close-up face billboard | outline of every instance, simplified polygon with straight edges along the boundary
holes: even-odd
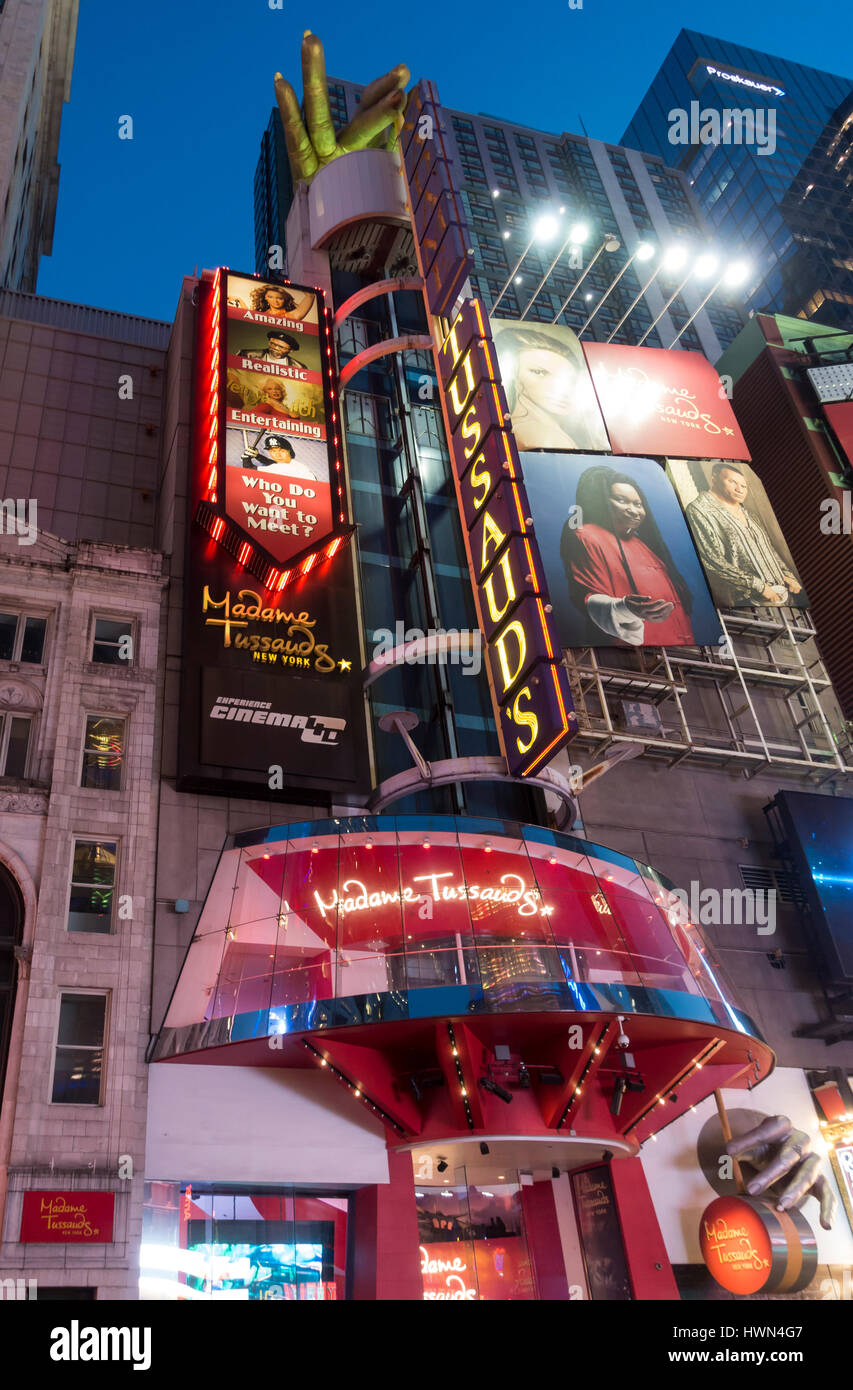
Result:
[[[748,464],[669,459],[666,471],[679,497],[716,604],[723,609],[759,606],[807,608],[808,600],[761,480]]]
[[[524,480],[551,601],[563,646],[691,646],[715,644],[721,635],[720,624],[676,495],[661,466],[651,460],[639,458],[600,459],[594,456],[524,453],[521,457]]]
[[[491,325],[502,382],[510,411],[512,428],[518,450],[537,449],[607,451],[610,446],[579,340],[569,327],[554,325],[530,324],[492,318]]]

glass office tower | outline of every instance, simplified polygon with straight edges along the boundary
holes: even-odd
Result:
[[[853,135],[853,80],[683,29],[670,50],[623,136],[624,145],[656,154],[685,172],[707,220],[727,239],[744,247],[756,271],[745,296],[752,309],[810,318],[842,328],[853,325],[853,240],[849,157]],[[683,111],[689,117],[693,102],[696,118],[686,144],[672,143],[669,136],[677,134],[673,113]],[[745,111],[747,121],[725,116],[724,111]],[[707,118],[708,111],[720,114],[718,124]]]

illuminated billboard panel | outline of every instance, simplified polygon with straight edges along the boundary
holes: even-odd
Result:
[[[651,459],[621,457],[603,461],[601,456],[527,452],[521,455],[523,475],[549,594],[562,646],[693,646],[715,644],[721,635],[719,621],[675,493],[662,468]]]
[[[344,492],[333,492],[332,472],[340,487],[340,469],[335,470],[334,440],[336,412],[329,376],[328,335],[319,291],[308,287],[286,286],[229,273],[224,277],[225,313],[224,378],[222,393],[224,412],[224,505],[227,516],[283,567],[338,528]]]
[[[583,349],[614,454],[672,457],[749,460],[750,454],[718,374],[707,358],[696,352],[593,342],[583,343]]]
[[[666,471],[679,497],[715,602],[724,609],[758,606],[807,608],[808,600],[761,480],[748,464],[723,461],[669,460]]]
[[[608,451],[610,446],[580,342],[572,330],[562,325],[525,323],[509,320],[491,319],[490,323],[497,353],[501,381],[507,397],[515,443],[519,450],[538,449],[597,451]]]
[[[369,782],[365,712],[360,680],[362,662],[351,555],[344,553],[352,528],[347,525],[328,316],[319,291],[220,271],[200,281],[192,512],[184,587],[184,624],[178,776],[181,790],[214,790],[233,795],[271,795],[326,804],[336,788],[365,789]]]

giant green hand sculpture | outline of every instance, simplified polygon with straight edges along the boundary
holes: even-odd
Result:
[[[405,100],[404,89],[410,78],[409,68],[401,64],[370,84],[362,94],[358,115],[336,136],[330,108],[322,41],[306,29],[302,43],[303,94],[305,118],[303,122],[298,99],[292,85],[278,72],[275,76],[275,89],[292,175],[294,182],[310,182],[319,169],[341,155],[360,149],[393,146]]]

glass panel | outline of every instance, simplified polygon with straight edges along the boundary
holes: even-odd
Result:
[[[382,835],[354,843],[342,843],[339,866],[338,941],[336,995],[347,996],[405,988],[405,965],[397,849],[394,835]]]
[[[140,1292],[142,1296],[239,1301],[333,1300],[345,1297],[348,1198],[300,1196],[289,1189],[258,1191],[239,1189],[217,1193],[186,1185],[177,1197],[169,1184],[147,1183]]]
[[[101,716],[88,716],[86,722],[86,733],[81,786],[103,789],[119,790],[121,786],[121,776],[124,752],[125,720]]]
[[[20,658],[22,662],[41,664],[43,657],[47,620],[43,618],[33,618],[27,617],[25,623]]]
[[[75,841],[72,879],[75,884],[99,884],[112,883],[114,879],[117,845],[112,842]]]
[[[72,885],[69,905],[68,930],[74,932],[92,932],[109,933],[111,929],[113,888],[78,886]]]
[[[480,977],[462,861],[456,832],[440,831],[433,833],[401,831],[398,838],[408,985],[410,989],[478,983]]]
[[[5,763],[5,776],[10,777],[23,778],[25,775],[31,723],[29,719],[18,717],[12,717],[10,721],[10,730]]]
[[[423,1296],[426,1301],[531,1301],[536,1297],[522,1215],[522,1190],[517,1180],[466,1182],[466,1169],[457,1169],[454,1184],[437,1187],[417,1187],[416,1194]]]
[[[75,841],[68,925],[68,931],[110,932],[117,845],[113,842]]]
[[[102,995],[63,994],[61,1003],[58,1044],[97,1048],[103,1045],[106,998]]]
[[[93,647],[92,660],[99,663],[116,665],[128,662],[128,656],[122,656],[121,638],[130,638],[132,634],[132,623],[130,619],[114,620],[97,618],[95,624],[95,635]]]
[[[51,1099],[53,1103],[76,1104],[98,1104],[100,1099],[100,1084],[102,1053],[100,1049],[79,1049],[60,1047],[57,1051]]]
[[[18,620],[16,615],[0,613],[0,659],[11,660],[13,655]]]

